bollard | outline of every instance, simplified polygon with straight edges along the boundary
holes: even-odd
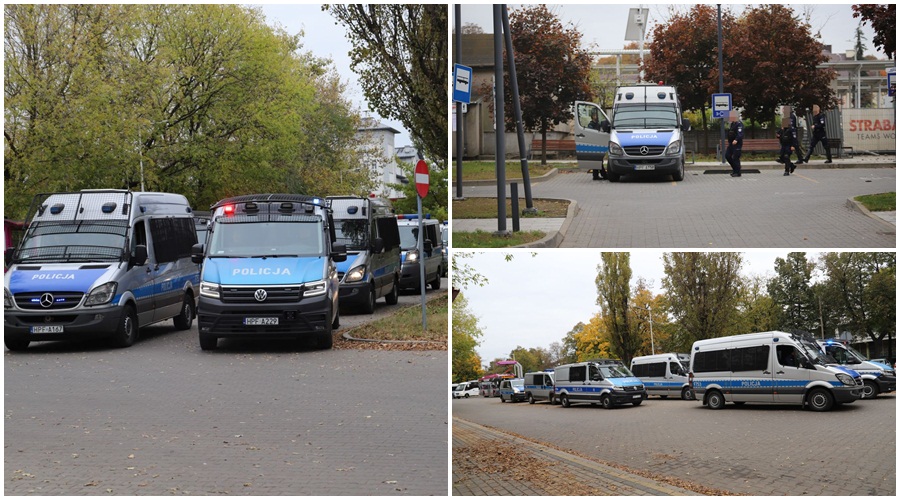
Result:
[[[510,183],[511,199],[512,225],[512,231],[516,232],[520,231],[519,212],[518,187],[517,183]]]

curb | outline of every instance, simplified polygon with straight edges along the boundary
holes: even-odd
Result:
[[[848,198],[845,204],[849,209],[854,210],[880,222],[887,227],[889,227],[894,230],[896,230],[896,226],[885,220],[879,217],[869,210],[861,203],[857,201],[852,198]]]
[[[496,179],[488,179],[484,180],[468,180],[470,181],[463,180],[462,184],[464,187],[469,186],[487,186],[496,185]],[[547,181],[554,177],[558,172],[558,168],[553,168],[545,174],[539,177],[531,178],[530,180],[532,184]],[[523,183],[523,178],[513,178],[511,179],[507,179],[507,185],[512,182]]]
[[[558,248],[561,243],[565,239],[565,235],[570,225],[578,211],[577,201],[569,199],[563,199],[547,198],[550,199],[568,201],[569,203],[565,220],[560,229],[535,242],[527,243],[521,245],[517,245],[509,248]]]
[[[394,344],[436,344],[447,345],[447,342],[435,341],[409,340],[393,340],[371,339],[353,337],[349,334],[357,329],[358,329],[376,320],[373,320],[354,327],[341,334],[342,338],[349,341]],[[411,305],[404,308],[398,309],[395,314],[407,309],[415,307],[421,307],[421,304]],[[435,298],[442,296],[449,296],[446,290],[442,290]]]

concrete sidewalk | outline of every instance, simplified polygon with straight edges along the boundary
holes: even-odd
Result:
[[[546,496],[569,495],[700,495],[701,493],[635,474],[547,446],[530,441],[465,420],[453,418],[453,442],[452,495],[513,495]]]

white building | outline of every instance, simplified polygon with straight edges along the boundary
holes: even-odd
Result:
[[[371,177],[376,185],[372,192],[376,196],[395,200],[404,196],[402,192],[390,187],[390,185],[403,183],[406,179],[396,160],[398,153],[407,154],[406,150],[412,147],[406,146],[396,150],[394,144],[395,135],[401,133],[392,127],[385,125],[370,117],[362,119],[362,124],[357,130],[357,137],[366,145],[372,148],[371,154],[364,154],[364,163],[363,167],[368,169]]]

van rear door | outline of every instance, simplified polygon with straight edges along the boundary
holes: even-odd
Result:
[[[586,171],[602,169],[604,159],[608,151],[610,134],[601,130],[599,124],[604,120],[610,121],[608,117],[598,105],[590,102],[579,101],[575,102],[575,120],[574,131],[576,146],[576,157],[579,170]]]

